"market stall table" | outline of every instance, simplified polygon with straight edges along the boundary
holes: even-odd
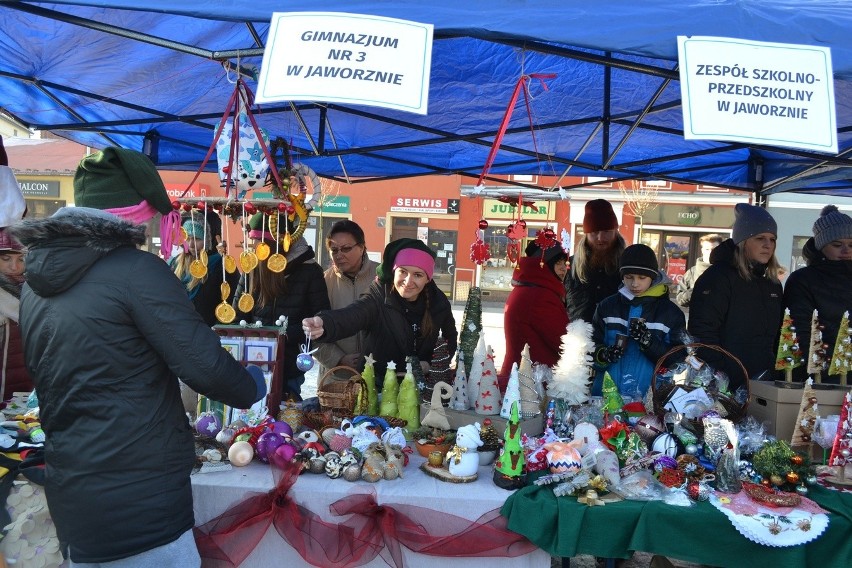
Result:
[[[475,521],[492,511],[498,525],[505,524],[497,512],[511,493],[495,486],[491,479],[492,467],[480,467],[478,481],[462,484],[443,482],[425,474],[418,467],[425,459],[418,455],[411,455],[411,463],[404,469],[404,478],[391,481],[382,480],[375,484],[362,481],[352,482],[311,473],[303,473],[286,494],[297,504],[318,515],[322,520],[339,524],[348,517],[334,515],[330,510],[331,505],[353,495],[369,499],[374,496],[376,504],[399,514],[408,506],[427,508],[433,512]],[[192,479],[196,526],[201,526],[235,506],[261,494],[268,494],[275,486],[272,466],[254,462],[245,467],[215,473],[195,474]],[[270,525],[241,566],[246,567],[294,566],[308,565],[294,548]],[[452,557],[453,567],[476,566],[501,567],[550,566],[551,558],[548,553],[521,539],[512,552],[521,555],[513,557]],[[440,548],[432,555],[416,553],[402,546],[401,550],[405,567],[434,566],[435,562],[448,560],[437,556]],[[377,556],[366,566],[388,566],[381,556]]]
[[[668,505],[661,502],[626,501],[591,507],[578,503],[574,497],[556,497],[549,486],[528,486],[509,496],[501,512],[507,517],[509,529],[522,534],[554,556],[567,557],[583,554],[609,558],[629,558],[634,551],[643,551],[668,557],[713,566],[848,568],[852,562],[852,494],[829,490],[819,486],[812,486],[809,497],[830,513],[829,527],[819,538],[805,545],[786,547],[768,547],[753,542],[740,535],[725,515],[705,501],[688,508]]]

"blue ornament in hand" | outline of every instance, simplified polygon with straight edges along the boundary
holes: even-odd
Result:
[[[314,360],[311,354],[306,352],[298,354],[296,361],[296,365],[299,370],[305,372],[311,370],[314,365]]]

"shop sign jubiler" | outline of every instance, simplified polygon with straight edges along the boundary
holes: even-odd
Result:
[[[762,42],[720,37],[678,36],[678,43],[684,134],[685,139],[721,140],[804,149],[837,155],[838,148],[833,75],[830,50],[824,47]]]

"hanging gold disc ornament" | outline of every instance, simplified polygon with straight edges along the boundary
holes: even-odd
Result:
[[[238,307],[242,312],[247,313],[251,312],[254,306],[254,299],[248,292],[243,292],[240,297],[238,301]]]
[[[224,267],[228,274],[232,274],[236,271],[237,267],[236,260],[229,254],[225,254],[223,261]]]
[[[206,267],[208,266],[209,259],[208,258],[208,254],[205,250],[201,250],[198,255],[200,260],[202,264]]]
[[[269,245],[262,239],[255,247],[255,253],[259,261],[265,261],[269,256],[271,251]],[[265,225],[266,215],[261,212],[261,233],[262,237],[265,236]]]
[[[195,259],[190,263],[189,270],[190,274],[195,278],[200,279],[205,277],[207,273],[207,269],[201,260]]]
[[[225,301],[217,305],[214,312],[218,321],[224,324],[228,324],[234,321],[236,317],[236,312],[232,306]]]
[[[254,252],[250,250],[244,250],[240,255],[240,267],[244,273],[249,273],[257,267],[258,263],[258,258]]]
[[[220,285],[220,290],[223,303],[226,302],[230,293],[231,289],[229,283],[224,280]]]
[[[237,306],[241,312],[247,313],[251,312],[255,304],[254,299],[246,290],[246,289],[250,290],[253,277],[247,272],[246,279],[246,286],[238,301]]]
[[[271,271],[277,273],[283,272],[287,264],[286,257],[279,253],[280,237],[279,229],[280,217],[280,213],[276,211],[276,217],[273,219],[270,215],[270,232],[275,232],[276,252],[267,259],[267,268]]]

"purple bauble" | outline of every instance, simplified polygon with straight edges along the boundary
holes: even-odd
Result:
[[[206,437],[215,438],[222,428],[221,420],[214,414],[209,412],[205,412],[200,414],[195,424],[196,431],[201,435]]]
[[[285,421],[278,420],[271,424],[271,431],[283,436],[285,440],[291,439],[293,435],[293,430],[291,426]]]
[[[267,432],[260,435],[255,446],[255,453],[259,459],[265,463],[269,463],[269,458],[276,450],[280,446],[284,443],[284,439],[279,434],[272,432]]]
[[[296,448],[291,444],[285,443],[275,448],[275,453],[276,457],[281,459],[286,462],[291,462],[297,452]]]
[[[296,364],[297,368],[302,372],[306,372],[312,369],[314,362],[313,358],[310,354],[306,353],[300,353],[297,357]]]

